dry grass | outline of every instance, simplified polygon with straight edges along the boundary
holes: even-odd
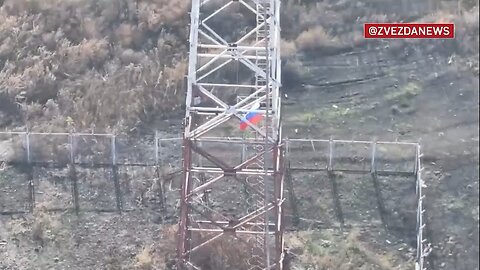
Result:
[[[27,234],[29,231],[29,225],[27,220],[22,218],[14,218],[16,219],[12,219],[8,222],[7,223],[6,227],[7,229],[13,237],[18,237]]]
[[[460,56],[465,59],[478,59],[478,55],[479,49],[478,45],[479,41],[479,19],[478,14],[479,10],[478,5],[469,9],[460,9],[460,11],[455,9],[440,9],[416,20],[415,22],[422,23],[455,23],[455,39],[445,41],[425,40],[414,39],[396,40],[391,42],[391,48],[395,47],[401,51],[408,45],[415,45],[422,46],[422,49],[433,51],[449,56]],[[473,71],[474,69],[474,63],[470,62],[473,64],[468,64]]]
[[[20,111],[11,106],[2,107],[1,114],[25,114],[31,129],[46,131],[63,130],[67,129],[66,119],[71,118],[75,130],[86,130],[94,127],[98,130],[124,130],[163,112],[177,109],[183,94],[181,87],[186,69],[185,61],[187,28],[186,29],[188,1],[137,1],[109,1],[79,0],[73,1],[6,0],[0,8],[0,55],[0,86],[3,103],[18,100],[22,105]]]
[[[153,265],[152,249],[149,247],[144,247],[139,254],[136,255],[136,263],[135,267],[138,269],[144,270],[148,270],[152,269]]]
[[[297,269],[334,270],[366,269],[411,269],[410,265],[395,265],[393,255],[380,253],[372,249],[368,244],[361,240],[361,233],[358,229],[354,229],[344,237],[336,234],[331,231],[323,231],[321,234],[313,231],[304,231],[287,234],[286,243],[292,253],[296,254],[296,265],[300,268],[292,268]]]
[[[190,1],[114,0],[110,1],[82,0],[5,0],[0,10],[0,91],[0,115],[9,120],[0,122],[0,127],[11,125],[14,120],[18,124],[23,124],[21,114],[26,115],[30,128],[42,131],[64,130],[72,128],[79,131],[125,130],[165,112],[179,109],[183,101],[182,83],[186,70],[188,8]],[[350,9],[332,9],[329,3],[303,0],[289,0],[282,4],[282,33],[282,58],[290,60],[297,52],[320,49],[325,52],[366,44],[361,31],[362,22],[371,21],[381,22],[400,19],[382,14],[368,14],[361,8],[352,13]],[[464,0],[458,12],[441,12],[425,17],[422,21],[455,21],[457,28],[457,38],[447,46],[456,46],[461,52],[478,54],[478,36],[470,33],[478,33],[478,3]],[[478,70],[478,63],[471,62],[472,70]],[[70,126],[66,124],[66,119],[72,119]],[[21,106],[16,106],[14,100],[20,102]],[[129,100],[128,104],[121,100]]]
[[[301,33],[296,39],[295,43],[299,49],[305,50],[309,50],[327,47],[335,47],[340,45],[340,41],[335,37],[331,36],[322,26],[316,26]]]
[[[281,57],[285,59],[295,55],[297,53],[297,49],[296,45],[294,41],[289,41],[281,39]]]
[[[225,235],[212,242],[196,252],[192,256],[192,261],[202,269],[210,270],[219,269],[228,269],[245,270],[249,269],[247,262],[252,255],[252,246],[235,238],[234,236],[229,235]],[[212,235],[205,235],[199,238],[194,238],[196,243],[200,243],[212,237]]]
[[[58,236],[59,230],[60,232],[61,225],[57,219],[45,212],[40,208],[38,212],[34,213],[33,225],[31,225],[32,231],[31,230],[32,235],[32,239],[39,245],[43,246],[49,241],[55,241]]]

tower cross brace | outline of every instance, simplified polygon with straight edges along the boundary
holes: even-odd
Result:
[[[282,143],[280,118],[281,100],[279,92],[281,80],[280,43],[280,0],[192,0],[189,45],[189,62],[187,80],[185,127],[183,142],[183,168],[184,174],[181,187],[179,228],[177,246],[177,269],[203,269],[205,252],[219,260],[227,260],[213,250],[217,242],[228,241],[230,247],[242,257],[240,264],[245,269],[259,270],[266,269],[283,269],[284,247],[283,233],[284,147]],[[245,116],[249,113],[261,117],[260,121],[250,122]],[[242,122],[246,129],[239,128]],[[232,140],[233,136],[242,140]]]

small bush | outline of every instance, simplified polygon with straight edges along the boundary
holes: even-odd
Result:
[[[281,57],[285,59],[286,58],[292,57],[297,51],[296,45],[294,41],[289,41],[281,39]]]
[[[58,229],[60,225],[57,220],[56,220],[51,216],[46,213],[40,212],[44,211],[46,206],[39,206],[40,211],[38,212],[35,213],[33,222],[32,227],[32,239],[39,245],[43,246],[49,241],[55,240],[56,236],[57,238]]]
[[[320,48],[331,47],[336,47],[340,45],[340,41],[336,38],[331,36],[322,26],[316,26],[305,31],[300,34],[297,38],[295,42],[298,48],[304,50],[311,50]]]
[[[39,243],[43,246],[44,242],[45,225],[43,221],[44,220],[36,220],[33,225],[32,228],[32,236],[33,240]]]
[[[135,265],[137,269],[145,270],[149,270],[152,269],[153,265],[153,262],[152,251],[150,247],[144,247],[139,254],[136,255],[136,265]]]

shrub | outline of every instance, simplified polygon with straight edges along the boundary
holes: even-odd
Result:
[[[336,47],[340,45],[340,41],[336,37],[332,37],[322,26],[316,26],[305,31],[300,34],[297,38],[295,42],[298,48],[304,50],[309,50],[328,47]]]
[[[137,269],[146,270],[152,269],[153,264],[152,251],[150,247],[144,247],[139,254],[136,255],[136,265],[135,265]]]
[[[296,45],[294,41],[289,41],[281,39],[281,57],[284,58],[288,58],[294,56],[297,51]]]

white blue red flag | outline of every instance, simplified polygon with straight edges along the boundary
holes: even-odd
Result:
[[[240,126],[240,130],[245,130],[248,126],[248,122],[252,124],[256,124],[260,122],[263,118],[263,116],[258,109],[260,108],[260,104],[258,103],[257,103],[252,106],[252,107],[247,113],[241,120]]]

